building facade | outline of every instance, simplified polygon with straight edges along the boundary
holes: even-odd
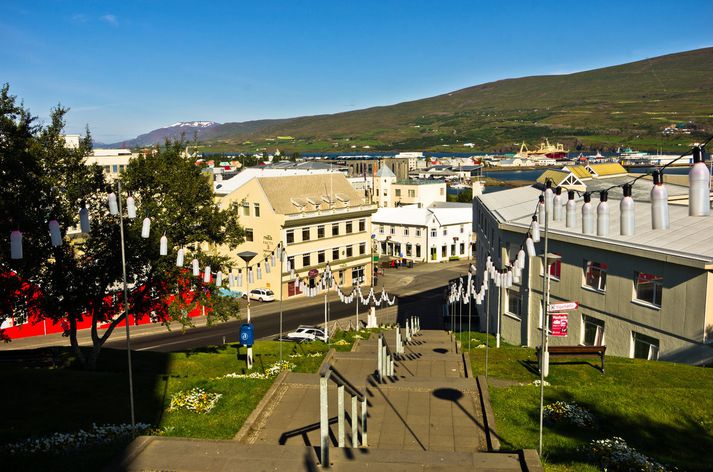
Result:
[[[377,207],[369,203],[362,193],[353,189],[342,173],[336,173],[253,177],[226,194],[216,194],[221,208],[236,202],[240,207],[240,223],[246,233],[246,241],[230,254],[233,258],[241,251],[255,251],[258,255],[250,264],[254,266],[253,281],[248,284],[248,276],[243,276],[245,268],[239,264],[229,269],[243,284],[230,288],[243,292],[257,288],[266,288],[273,291],[277,299],[303,295],[293,281],[298,278],[309,284],[309,272],[315,270],[319,275],[312,279],[318,282],[328,263],[336,276],[336,282],[342,286],[371,283],[371,216]],[[285,260],[280,271],[278,265],[273,267],[271,257],[279,243],[285,248]],[[225,253],[228,248],[217,248]]]
[[[669,205],[671,223],[669,230],[651,230],[650,202],[636,202],[636,235],[619,236],[619,201],[609,198],[610,228],[607,236],[586,235],[581,232],[581,200],[577,201],[578,227],[566,228],[563,222],[549,221],[549,252],[562,258],[550,265],[550,302],[579,301],[579,309],[568,312],[568,336],[550,338],[551,345],[607,345],[607,354],[625,357],[667,360],[697,364],[713,362],[713,245],[710,239],[694,236],[712,233],[713,217],[690,217],[686,206]],[[491,256],[496,268],[503,269],[510,261],[514,261],[526,238],[534,208],[541,190],[534,187],[522,187],[475,197],[473,208],[476,237],[477,284],[481,284],[487,256]],[[507,342],[529,346],[540,345],[542,324],[543,264],[539,256],[528,259],[520,282],[507,289],[490,286],[490,333],[500,331]],[[642,188],[634,194],[645,195],[651,184],[640,181]],[[543,253],[543,242],[536,244],[538,254]],[[480,315],[481,329],[485,331],[485,316]]]

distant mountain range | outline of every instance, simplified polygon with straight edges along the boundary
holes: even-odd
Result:
[[[505,150],[514,148],[521,140],[533,144],[544,138],[565,143],[570,148],[581,145],[601,148],[629,143],[644,148],[672,147],[691,140],[691,136],[662,136],[663,129],[673,123],[694,123],[694,128],[713,131],[713,47],[647,59],[631,63],[571,74],[528,77],[496,81],[429,98],[349,112],[284,119],[251,121],[238,123],[182,122],[141,135],[135,139],[115,144],[129,147],[156,144],[185,133],[186,140],[195,136],[208,148],[216,150],[250,150],[278,146],[282,150],[344,151],[364,148],[390,150]]]

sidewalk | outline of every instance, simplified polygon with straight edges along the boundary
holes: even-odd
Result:
[[[379,282],[375,290],[385,286],[389,294],[401,297],[408,296],[446,284],[450,273],[462,273],[468,268],[468,263],[458,261],[449,263],[431,264],[420,264],[411,269],[406,268],[396,269],[387,269],[386,276],[379,276]],[[0,350],[12,350],[31,349],[55,346],[69,346],[69,340],[60,333],[53,333],[45,335],[14,339],[8,343],[0,343]],[[293,298],[282,302],[283,311],[320,306],[324,304],[324,296]],[[255,318],[279,313],[280,307],[280,302],[266,303],[251,301],[251,317]],[[166,332],[167,328],[160,324],[149,324],[130,327],[132,339],[144,336]],[[77,335],[79,344],[83,346],[92,346],[90,329],[79,330]],[[109,340],[125,339],[125,327],[116,327]],[[207,325],[207,319],[203,316],[192,318],[195,327],[203,327]],[[181,330],[183,326],[179,322],[174,322],[170,324],[170,330]],[[339,302],[338,296],[332,291],[329,297],[330,302]],[[241,307],[241,320],[245,317],[245,303]],[[434,281],[421,281],[426,276],[436,277]],[[104,330],[99,330],[102,335]]]

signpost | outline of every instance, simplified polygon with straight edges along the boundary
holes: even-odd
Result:
[[[551,335],[554,337],[566,337],[568,333],[568,313],[550,313],[551,327]]]

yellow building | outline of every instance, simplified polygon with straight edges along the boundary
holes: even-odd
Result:
[[[270,177],[255,177],[225,195],[218,195],[217,200],[223,209],[237,201],[240,205],[240,223],[246,232],[246,241],[230,255],[237,260],[236,254],[242,251],[254,251],[259,255],[250,263],[254,270],[249,289],[266,288],[274,291],[276,299],[302,295],[294,282],[296,278],[309,284],[308,275],[313,268],[320,274],[314,279],[318,283],[325,266],[329,263],[337,283],[342,286],[371,283],[371,216],[376,210],[376,204],[370,204],[361,192],[356,191],[341,173]],[[244,264],[232,268],[236,285],[229,288],[245,292],[249,287]],[[272,267],[271,255],[281,242],[285,250],[285,259],[280,272],[279,261]]]

